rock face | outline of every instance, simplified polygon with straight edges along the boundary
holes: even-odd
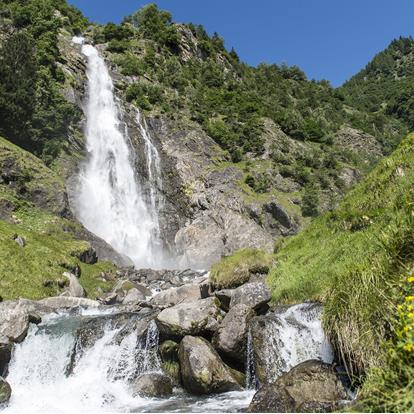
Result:
[[[248,409],[249,412],[330,412],[339,408],[341,401],[347,399],[347,394],[345,388],[339,379],[334,369],[331,365],[314,360],[310,360],[300,364],[287,373],[282,375],[275,383],[262,386],[255,395]]]
[[[224,364],[217,353],[208,342],[204,338],[189,336],[185,336],[181,342],[179,350],[179,356],[183,386],[190,392],[196,394],[206,394],[240,390],[242,389],[232,373],[231,369]]]
[[[215,298],[207,298],[195,301],[182,303],[169,308],[165,309],[159,313],[156,319],[157,324],[161,333],[168,337],[181,337],[187,335],[196,335],[212,333],[218,328],[219,322],[222,318],[222,313],[218,306]]]
[[[165,375],[158,373],[147,373],[140,376],[134,381],[132,385],[133,391],[133,395],[137,395],[147,397],[166,397],[172,395],[172,384],[170,378]]]
[[[228,357],[239,361],[244,362],[246,358],[246,348],[248,325],[249,322],[255,315],[254,311],[248,306],[243,304],[238,304],[231,308],[224,318],[214,336],[212,343],[217,350]]]
[[[0,404],[7,403],[9,400],[11,396],[11,388],[7,381],[0,377]]]
[[[236,288],[232,294],[230,302],[230,308],[231,308],[238,304],[243,304],[259,312],[261,311],[265,311],[269,308],[267,304],[270,300],[271,296],[270,292],[267,286],[263,283],[257,282],[248,283]]]

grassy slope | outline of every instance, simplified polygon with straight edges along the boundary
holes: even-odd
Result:
[[[84,264],[77,259],[76,254],[88,248],[88,242],[76,240],[74,234],[79,224],[73,222],[36,207],[28,201],[24,201],[11,185],[0,184],[0,204],[6,201],[14,206],[13,219],[8,221],[0,220],[0,295],[5,299],[12,299],[23,297],[36,299],[61,293],[57,286],[51,287],[43,287],[44,280],[55,280],[62,278],[62,274],[67,268],[77,264],[81,266],[82,273],[80,281],[90,297],[94,297],[97,293],[98,286],[104,289],[110,288],[109,282],[105,282],[98,278],[100,272],[113,270],[113,266],[105,262],[99,262],[93,265]],[[31,187],[41,188],[53,201],[52,192],[65,190],[62,181],[36,157],[23,150],[0,137],[0,159],[11,159],[19,168],[19,180],[23,180],[25,188],[30,191]],[[27,242],[26,247],[20,247],[12,238],[17,234],[23,236]]]
[[[414,384],[403,380],[410,377],[407,371],[414,361],[414,315],[411,309],[414,290],[414,284],[406,280],[411,271],[414,255],[414,187],[414,134],[410,134],[390,157],[383,159],[369,175],[347,195],[337,209],[318,218],[302,233],[288,240],[276,256],[277,263],[269,278],[274,301],[291,302],[313,299],[325,301],[324,326],[351,373],[358,374],[368,374],[369,379],[362,394],[367,398],[368,409],[383,410],[414,409],[414,401],[406,396],[414,394]],[[408,367],[397,373],[397,367]],[[398,311],[398,302],[404,307]]]

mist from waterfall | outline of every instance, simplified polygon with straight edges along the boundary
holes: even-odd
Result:
[[[88,98],[86,110],[86,143],[88,158],[79,176],[78,198],[76,204],[77,215],[86,228],[106,241],[117,251],[129,257],[137,267],[145,267],[158,268],[162,266],[162,245],[160,241],[160,234],[158,216],[159,206],[156,199],[156,186],[160,184],[160,160],[157,150],[151,142],[143,122],[138,114],[137,122],[144,140],[149,182],[149,196],[145,196],[144,192],[138,181],[134,171],[134,154],[131,148],[127,127],[121,122],[120,111],[115,99],[112,80],[104,61],[96,48],[90,45],[82,45],[82,52],[88,59],[87,77],[88,81]]]

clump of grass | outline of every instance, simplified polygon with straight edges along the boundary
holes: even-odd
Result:
[[[233,288],[247,282],[253,274],[261,273],[267,274],[272,264],[272,255],[261,250],[255,249],[242,249],[229,256],[225,257],[220,261],[212,266],[210,272],[210,281],[217,289],[228,288]]]
[[[405,364],[389,363],[390,346],[385,346],[388,339],[396,346],[398,319],[397,305],[401,291],[401,272],[414,258],[414,190],[412,185],[414,181],[414,134],[410,134],[393,154],[379,163],[366,179],[354,188],[344,199],[337,209],[314,220],[304,232],[288,240],[276,255],[276,264],[268,280],[272,288],[273,299],[277,302],[294,302],[312,299],[321,300],[325,303],[324,324],[327,333],[350,374],[360,379],[365,375],[371,380],[367,383],[373,389],[375,380],[388,383],[387,387],[394,388],[396,393],[400,392],[401,400],[406,399],[406,391],[412,388],[412,383],[404,380],[397,385],[392,383],[393,377],[410,378],[407,370],[404,375],[396,372]],[[374,370],[382,373],[374,375]]]

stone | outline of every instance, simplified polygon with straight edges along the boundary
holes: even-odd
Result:
[[[171,340],[167,340],[163,342],[162,342],[159,347],[159,351],[162,361],[166,362],[167,361],[177,361],[178,359],[178,350],[179,346],[177,342]]]
[[[50,297],[39,300],[38,303],[46,306],[52,309],[58,309],[79,307],[83,307],[87,308],[89,307],[96,308],[100,306],[99,302],[91,299],[85,298],[65,296],[58,296],[56,297]]]
[[[22,304],[17,301],[6,301],[0,303],[0,336],[5,337],[10,341],[19,343],[19,342],[23,341],[27,334],[29,327],[29,315],[26,308]]]
[[[204,394],[217,393],[242,390],[242,386],[238,382],[231,370],[221,359],[218,354],[207,340],[201,337],[185,336],[180,344],[179,354],[182,382],[186,390],[195,394]]]
[[[348,398],[346,390],[333,366],[316,360],[308,360],[298,365],[288,372],[284,374],[275,382],[271,384],[265,384],[256,392],[250,405],[247,412],[330,412],[338,409],[343,405],[343,401]]]
[[[11,388],[9,384],[6,380],[1,377],[0,378],[0,405],[8,402],[11,396],[11,392],[12,392]]]
[[[223,310],[227,312],[228,311],[230,307],[230,303],[232,296],[234,292],[234,289],[222,289],[224,290],[216,291],[214,293],[215,297],[219,300],[220,306]]]
[[[141,375],[132,383],[133,395],[135,396],[137,395],[145,397],[166,397],[172,395],[172,384],[171,379],[167,376],[163,374],[157,373],[146,373]]]
[[[152,300],[152,303],[159,306],[173,306],[177,304],[185,302],[189,302],[201,299],[201,292],[200,285],[196,284],[186,284],[177,288],[173,287],[159,293],[154,296]]]
[[[267,311],[269,307],[268,304],[271,298],[270,290],[268,288],[264,283],[256,282],[248,283],[236,288],[232,294],[230,302],[230,308],[236,305],[241,303],[246,305],[258,312],[263,312]]]
[[[63,294],[63,295],[71,297],[76,297],[83,298],[87,295],[86,294],[84,289],[79,282],[77,277],[73,274],[68,272],[63,272],[63,276],[69,280],[69,285],[67,289]]]
[[[12,347],[12,343],[9,342],[7,338],[3,337],[1,338],[0,339],[0,377],[4,377],[7,375],[8,369],[8,365],[10,361],[11,357]]]
[[[14,241],[21,247],[25,247],[26,245],[26,240],[23,236],[17,235],[16,234],[13,238]]]
[[[165,309],[158,314],[156,321],[160,331],[165,337],[181,337],[187,335],[211,334],[218,328],[219,322],[222,318],[222,313],[218,306],[215,298],[207,298],[195,301],[178,304],[170,308]]]
[[[237,360],[244,363],[246,359],[246,349],[247,341],[248,323],[255,315],[254,311],[248,306],[244,304],[237,304],[229,310],[214,335],[212,342],[213,346],[221,353],[227,357]]]
[[[135,287],[131,289],[130,289],[123,300],[122,303],[125,304],[137,303],[141,301],[145,300],[145,295],[140,291],[136,288]]]

